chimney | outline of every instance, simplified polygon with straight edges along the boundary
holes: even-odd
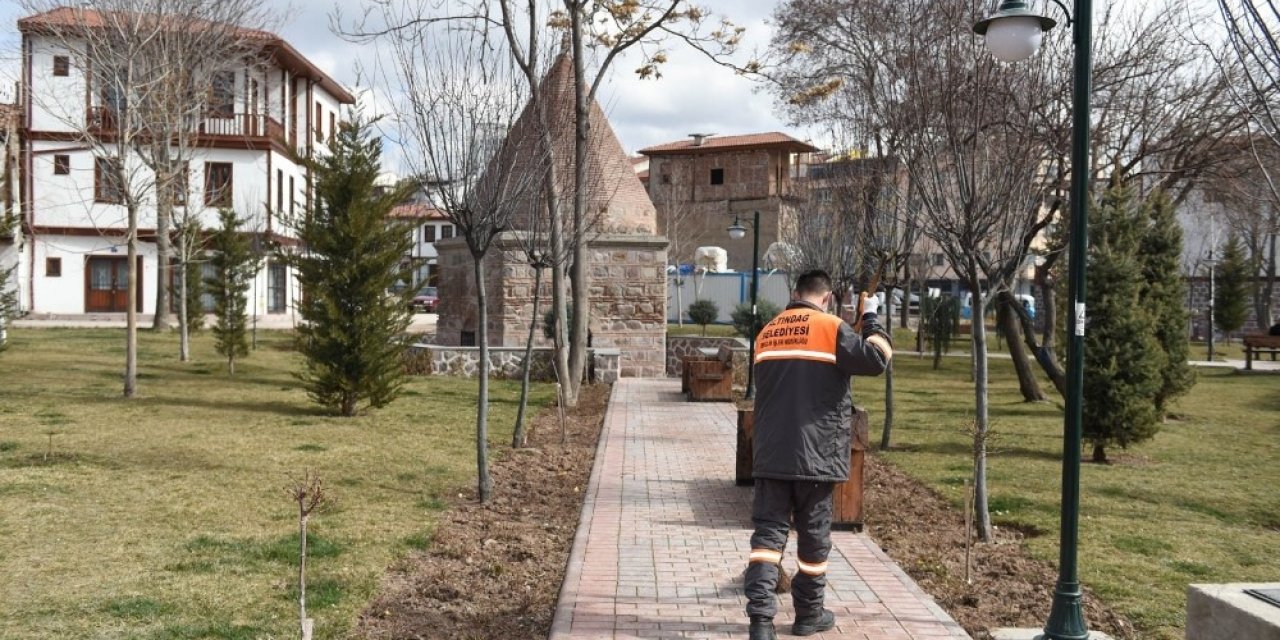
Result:
[[[714,133],[692,133],[688,134],[693,140],[693,146],[703,146],[705,139],[715,135]]]

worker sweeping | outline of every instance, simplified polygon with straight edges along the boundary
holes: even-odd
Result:
[[[826,313],[832,297],[832,282],[827,272],[816,270],[803,273],[796,282],[791,303],[756,336],[756,384],[753,475],[755,480],[750,560],[745,578],[750,640],[774,640],[775,590],[782,569],[779,565],[792,521],[798,536],[798,571],[791,585],[795,616],[792,633],[803,637],[831,629],[835,624],[834,613],[823,608],[835,484],[849,479],[852,408],[849,392],[852,375],[878,375],[884,372],[893,354],[889,334],[877,321],[878,298],[861,294],[861,334],[835,314]]]

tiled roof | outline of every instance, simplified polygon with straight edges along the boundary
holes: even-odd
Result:
[[[389,214],[390,218],[403,219],[415,219],[438,220],[447,219],[446,213],[432,206],[419,203],[404,203],[394,207]]]
[[[732,136],[711,137],[704,139],[702,145],[695,145],[693,140],[682,140],[658,145],[639,150],[639,153],[646,155],[697,153],[712,151],[720,151],[737,148],[781,148],[797,152],[816,152],[818,148],[781,132],[762,133]]]
[[[295,72],[313,79],[343,104],[355,104],[355,97],[328,75],[317,67],[278,35],[264,30],[251,29],[236,27],[236,31],[246,39],[261,41],[264,49],[273,54],[281,65]],[[24,33],[81,27],[92,28],[103,28],[107,23],[107,13],[91,9],[68,7],[61,7],[23,18],[18,21],[19,31]]]

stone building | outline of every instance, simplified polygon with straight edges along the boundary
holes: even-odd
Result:
[[[672,263],[691,264],[697,246],[712,245],[728,250],[730,270],[750,271],[753,239],[750,233],[740,240],[731,240],[726,231],[737,213],[748,221],[755,210],[761,214],[760,247],[761,256],[780,236],[787,214],[786,198],[792,193],[797,154],[817,152],[817,148],[782,132],[716,137],[696,133],[691,139],[662,144],[640,150],[648,159],[648,193],[658,211],[658,229],[670,238],[673,248]]]
[[[628,377],[665,375],[666,294],[665,273],[667,239],[657,234],[656,211],[599,105],[592,104],[588,156],[588,205],[596,232],[589,240],[590,337],[593,348],[617,348],[621,353],[620,374]],[[545,343],[541,317],[551,305],[550,272],[544,270],[537,318],[533,312],[534,269],[529,265],[520,242],[527,230],[518,224],[496,238],[484,264],[489,305],[488,340],[491,346],[523,346],[532,321],[539,345]],[[477,325],[473,261],[464,239],[437,240],[440,303],[436,342],[443,345],[474,345]],[[560,55],[543,80],[542,91],[551,115],[552,159],[560,176],[573,175],[573,115],[572,65],[568,55]],[[508,140],[534,140],[536,112],[528,105],[508,134]],[[526,207],[545,207],[540,197],[531,197]],[[571,190],[561,189],[562,198],[571,197]]]

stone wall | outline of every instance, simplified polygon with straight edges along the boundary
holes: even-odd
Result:
[[[590,291],[593,347],[616,347],[622,354],[620,373],[623,377],[662,377],[665,373],[666,304],[667,300],[665,269],[666,259],[666,239],[655,236],[599,236],[591,242]]]
[[[729,337],[673,336],[668,336],[666,342],[666,375],[678,377],[682,374],[681,360],[683,357],[699,354],[698,349],[718,349],[722,346],[738,347],[745,350],[748,346],[747,342],[744,338]]]
[[[659,377],[665,374],[664,349],[666,318],[665,238],[654,236],[626,235],[599,235],[589,243],[590,346],[620,350],[620,375],[627,377]],[[525,261],[518,236],[510,231],[497,238],[485,259],[489,344],[496,347],[523,347],[532,321],[535,325],[535,346],[549,346],[543,330],[543,317],[551,305],[550,272],[543,270],[537,318],[533,311],[534,270]],[[442,345],[460,345],[462,332],[475,332],[477,314],[470,252],[459,240],[438,243],[440,274],[439,292],[441,298],[435,343]]]
[[[1209,282],[1206,276],[1188,279],[1189,299],[1189,308],[1191,312],[1191,336],[1196,339],[1203,339],[1206,335],[1205,329],[1208,323],[1209,289]],[[1256,317],[1251,295],[1247,300],[1246,307],[1248,312],[1244,327],[1233,335],[1240,335],[1246,333],[1266,332],[1270,326],[1264,323],[1259,323]],[[1272,314],[1280,321],[1280,285],[1273,290],[1272,303]]]
[[[430,374],[474,378],[479,370],[479,348],[420,343],[409,346],[411,357],[425,357],[430,360]],[[517,379],[521,378],[524,353],[523,347],[489,347],[490,377],[494,379]],[[595,382],[613,383],[619,378],[620,355],[617,349],[600,348],[589,350],[589,379]],[[536,348],[532,351],[530,377],[533,381],[550,382],[555,380],[551,348]]]

